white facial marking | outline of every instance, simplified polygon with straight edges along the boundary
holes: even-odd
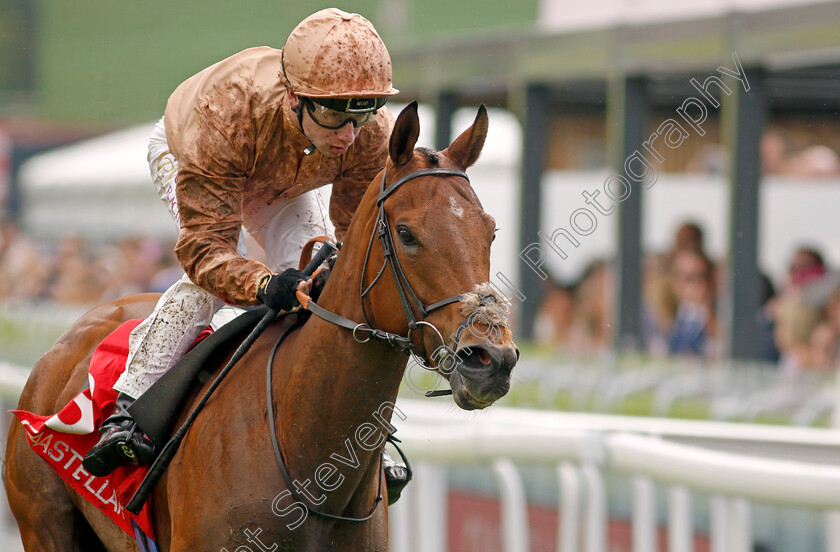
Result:
[[[450,210],[452,214],[459,218],[463,218],[464,210],[462,207],[458,206],[454,197],[450,197],[449,200],[450,206]]]

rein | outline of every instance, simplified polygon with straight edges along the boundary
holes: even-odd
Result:
[[[296,323],[286,329],[277,340],[272,349],[267,362],[266,371],[267,408],[269,432],[276,461],[287,489],[294,500],[304,505],[309,512],[323,518],[340,521],[364,522],[372,518],[382,500],[382,471],[380,467],[377,497],[370,513],[362,518],[353,518],[323,513],[310,507],[307,501],[297,493],[291,477],[287,470],[279,444],[275,427],[273,398],[272,393],[272,369],[275,357],[280,345],[291,332],[301,326],[302,322],[299,318]]]

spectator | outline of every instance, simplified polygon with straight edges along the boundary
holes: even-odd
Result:
[[[814,330],[810,339],[811,351],[810,365],[816,369],[835,370],[840,368],[840,284],[834,288],[830,296],[825,312],[825,318]]]
[[[572,352],[587,355],[596,355],[602,353],[611,346],[613,337],[611,324],[614,310],[613,305],[613,271],[607,262],[603,260],[596,260],[587,267],[581,280],[575,288],[574,295],[574,318],[570,329],[568,342]]]
[[[574,295],[572,289],[559,283],[550,275],[545,282],[545,289],[542,301],[536,314],[534,328],[534,337],[540,345],[553,348],[562,348],[567,342],[571,328],[574,315]]]
[[[786,169],[787,174],[794,176],[808,178],[820,178],[835,177],[840,175],[840,159],[835,151],[828,147],[823,145],[812,145],[792,156],[787,160]]]
[[[674,242],[670,255],[675,255],[677,252],[684,251],[704,252],[704,233],[698,223],[689,221],[684,223],[679,226],[675,235]]]
[[[834,149],[821,144],[815,144],[809,140],[804,142],[798,139],[798,145],[793,145],[790,135],[777,130],[766,132],[761,141],[761,161],[763,174],[772,175],[781,175],[805,178],[817,178],[834,177],[840,175],[840,157]]]
[[[718,328],[716,313],[716,287],[714,283],[714,269],[710,260],[702,253],[697,251],[683,250],[676,254],[671,265],[671,286],[678,307],[668,338],[668,349],[670,354],[683,354],[703,356],[715,356],[719,351]]]
[[[682,252],[695,252],[705,257],[704,248],[704,232],[697,222],[686,221],[677,228],[671,248],[664,254],[651,256],[645,260],[643,280],[643,295],[645,326],[645,339],[648,351],[657,356],[667,355],[669,348],[668,342],[677,316],[679,301],[674,290],[672,268],[675,257]]]
[[[699,147],[697,151],[688,162],[685,168],[686,173],[714,175],[720,175],[725,174],[728,160],[728,153],[725,147],[720,144],[708,144]]]
[[[832,368],[832,349],[836,349],[836,334],[833,320],[836,316],[834,312],[838,308],[834,303],[838,285],[837,276],[830,272],[820,252],[811,247],[800,247],[795,251],[790,264],[788,277],[783,290],[773,308],[776,342],[781,354],[781,361],[783,370],[794,373],[800,371]]]
[[[796,373],[807,369],[812,366],[811,344],[811,335],[821,322],[823,317],[822,310],[793,299],[785,298],[777,305],[775,321],[775,339],[781,354],[781,368],[788,373]]]
[[[759,275],[759,283],[760,305],[757,315],[757,322],[759,331],[758,336],[759,342],[758,346],[759,360],[775,363],[780,360],[780,353],[778,349],[774,335],[775,329],[775,323],[772,310],[776,300],[776,291],[769,277],[761,273]]]
[[[6,281],[8,293],[4,298],[7,303],[16,304],[47,299],[50,278],[53,273],[53,267],[49,257],[45,251],[32,240],[22,233],[16,223],[11,220],[7,220],[3,223],[2,232],[2,245],[0,245],[0,270],[3,274],[2,279]]]
[[[70,235],[63,238],[58,242],[55,257],[49,292],[50,298],[60,304],[81,306],[95,303],[99,299],[101,292],[100,283],[96,281],[86,243],[80,235]]]
[[[151,279],[149,285],[148,291],[163,293],[167,289],[184,275],[184,271],[178,262],[174,254],[174,243],[164,247],[159,261],[159,265],[158,269]],[[249,253],[251,246],[249,244]]]
[[[790,148],[785,137],[779,132],[775,131],[771,131],[764,134],[760,143],[760,153],[762,170],[762,174],[773,175],[781,174],[785,172],[785,163],[788,156]]]
[[[836,328],[827,322],[823,322],[816,326],[810,337],[809,348],[809,353],[806,366],[810,369],[824,371],[835,370],[838,366],[838,347],[840,344],[840,337]]]
[[[28,236],[9,218],[0,222],[0,303],[10,306],[46,301],[61,305],[87,307],[129,294],[166,289],[184,273],[174,260],[173,243],[162,244],[152,239],[134,237],[93,247],[81,235],[69,235],[56,242],[37,242]]]
[[[819,281],[827,275],[828,271],[822,256],[816,249],[808,247],[800,247],[795,252],[789,267],[789,273],[785,291],[785,295],[792,296],[801,297],[811,285]]]
[[[137,265],[141,261],[131,256],[125,245],[125,241],[115,244],[107,244],[98,249],[94,262],[94,275],[100,286],[100,296],[98,302],[102,302],[110,300],[126,295],[145,291],[141,284],[137,284],[137,278],[132,275]]]

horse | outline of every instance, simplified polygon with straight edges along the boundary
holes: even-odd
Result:
[[[387,543],[387,492],[382,481],[381,455],[408,354],[449,381],[455,404],[464,409],[482,409],[508,392],[511,373],[519,354],[507,323],[489,313],[487,297],[473,290],[489,286],[490,250],[496,222],[483,209],[464,171],[478,159],[487,133],[488,117],[482,105],[472,125],[441,152],[415,147],[420,129],[416,103],[412,103],[398,115],[388,146],[388,159],[361,199],[331,273],[316,303],[331,316],[313,316],[291,333],[272,323],[222,382],[194,422],[178,452],[150,498],[159,550],[173,552],[204,550],[224,552],[266,550],[323,551],[386,551]],[[27,552],[120,551],[137,549],[132,538],[63,483],[31,449],[20,424],[13,422],[7,443],[5,478],[9,502]],[[94,347],[123,321],[149,315],[158,296],[144,294],[120,298],[92,309],[73,324],[35,365],[20,398],[19,408],[39,414],[56,413],[83,388]],[[209,384],[205,383],[182,407],[181,421]],[[214,360],[217,372],[233,351]],[[275,372],[267,392],[266,367]],[[342,327],[335,319],[356,324]]]

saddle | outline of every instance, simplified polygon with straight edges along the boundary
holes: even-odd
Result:
[[[130,406],[128,410],[141,430],[152,440],[158,450],[169,440],[184,402],[196,386],[210,378],[211,374],[204,369],[210,359],[226,353],[240,344],[243,340],[266,314],[269,308],[263,306],[245,312],[222,326],[195,346]],[[284,326],[294,324],[298,318],[295,313],[283,317],[281,321]]]

